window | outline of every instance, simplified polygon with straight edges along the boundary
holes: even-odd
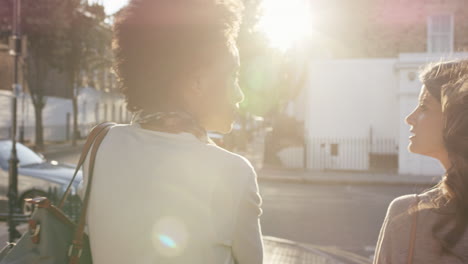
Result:
[[[335,143],[336,144],[330,144],[330,152],[331,156],[338,156],[339,154],[339,145]]]
[[[454,24],[452,15],[434,15],[429,17],[428,22],[428,52],[433,53],[445,53],[453,51],[453,32]]]
[[[17,142],[16,146],[17,150],[17,154],[19,162],[19,166],[25,166],[39,164],[43,163],[44,159],[36,153],[30,149],[23,145]],[[11,152],[12,142],[8,140],[2,140],[0,143],[0,166],[7,169],[9,166],[8,160],[9,162]]]

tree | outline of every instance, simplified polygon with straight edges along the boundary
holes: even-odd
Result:
[[[78,88],[79,82],[78,78],[81,72],[96,61],[104,60],[103,56],[107,55],[106,52],[110,47],[111,34],[109,28],[104,22],[106,17],[103,6],[99,4],[88,5],[87,1],[79,0],[66,0],[66,6],[65,11],[69,18],[64,45],[63,69],[67,77],[68,83],[68,87],[71,91],[73,110],[73,127],[72,144],[76,146],[76,140],[79,134],[78,129]]]
[[[64,2],[61,0],[23,0],[22,5],[22,33],[27,36],[28,44],[27,42],[28,55],[25,59],[25,72],[27,84],[34,108],[35,114],[35,144],[37,149],[42,150],[44,146],[43,125],[42,113],[46,103],[46,85],[51,71],[59,68],[60,52],[60,45],[64,38],[66,28],[64,23],[67,19],[64,13]]]
[[[289,101],[297,96],[304,84],[306,71],[305,66],[294,59],[298,57],[298,52],[303,52],[303,47],[299,47],[292,49],[287,53],[283,53],[269,47],[266,37],[260,32],[256,31],[256,26],[261,16],[261,6],[262,0],[244,0],[245,9],[243,22],[240,32],[238,42],[241,58],[241,65],[240,84],[245,94],[245,100],[241,106],[243,112],[263,116],[274,116],[282,111]]]

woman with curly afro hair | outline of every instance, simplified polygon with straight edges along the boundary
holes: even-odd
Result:
[[[88,210],[88,230],[94,264],[165,263],[216,264],[226,263],[261,264],[263,248],[259,221],[261,200],[254,169],[246,159],[216,146],[207,135],[207,131],[229,133],[244,95],[238,85],[239,57],[236,41],[243,7],[240,0],[130,0],[129,4],[120,12],[115,22],[114,48],[116,61],[115,69],[129,109],[134,115],[132,124],[113,127],[100,146],[96,161]],[[84,182],[86,182],[88,171],[84,170]]]

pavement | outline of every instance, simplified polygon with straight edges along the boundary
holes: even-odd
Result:
[[[258,176],[259,180],[270,181],[277,181],[297,183],[326,184],[360,185],[400,185],[423,186],[432,186],[436,184],[441,180],[442,176],[429,176],[407,175],[402,175],[395,173],[371,172],[362,171],[358,172],[332,171],[315,171],[293,170],[277,169],[265,168],[258,171]]]
[[[0,222],[0,250],[8,244],[9,239],[8,226],[7,222],[2,222],[4,221]],[[17,226],[17,230],[21,233],[24,233],[27,229],[27,224],[24,223]]]
[[[264,255],[265,259],[264,263],[275,264],[319,264],[323,263],[336,264],[371,264],[370,260],[352,253],[334,248],[303,244],[283,239],[266,236],[263,238],[264,244]],[[0,250],[8,244],[8,225],[4,222],[0,222]],[[27,230],[27,224],[21,224],[17,229],[22,233]]]
[[[325,247],[316,245],[299,243],[294,241],[268,236],[263,236],[264,248],[264,263],[275,264],[320,264],[324,263],[333,264],[371,264],[372,260],[347,251],[332,247]]]

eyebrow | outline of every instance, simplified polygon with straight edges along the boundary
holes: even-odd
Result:
[[[420,104],[429,105],[434,105],[436,102],[435,98],[434,100],[431,100],[429,96],[430,94],[427,93],[420,101],[419,99]]]

